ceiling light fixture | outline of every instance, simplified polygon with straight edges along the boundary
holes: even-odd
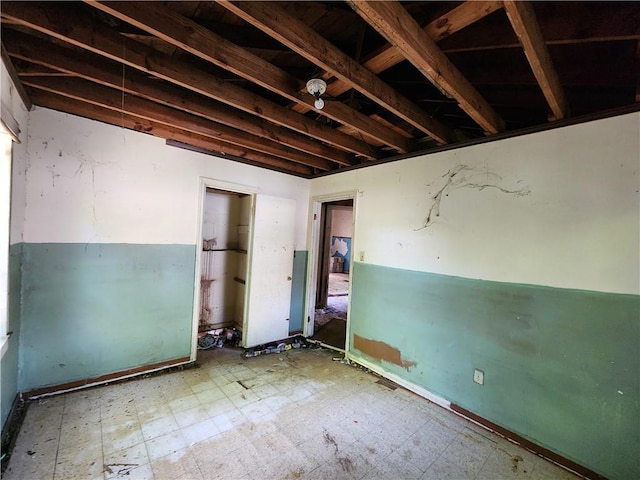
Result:
[[[324,80],[317,78],[313,78],[307,82],[306,86],[307,90],[311,95],[315,97],[314,105],[316,109],[322,109],[324,106],[324,102],[320,95],[325,93],[327,86],[326,82]]]

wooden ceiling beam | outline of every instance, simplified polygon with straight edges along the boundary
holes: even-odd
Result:
[[[291,161],[327,171],[333,169],[331,162],[312,156],[303,154],[295,150],[256,137],[248,133],[222,125],[207,121],[199,117],[134,96],[123,96],[122,92],[81,79],[74,78],[30,77],[24,79],[24,84],[28,86],[87,103],[110,109],[120,113],[124,113],[185,131],[191,132],[211,139]]]
[[[142,118],[127,114],[122,114],[110,109],[61,96],[42,90],[30,88],[29,92],[35,103],[43,107],[103,122],[115,126],[149,134],[167,140],[173,140],[205,149],[222,158],[233,160],[241,159],[256,166],[267,166],[292,174],[308,176],[314,172],[310,167],[232,145],[203,136]]]
[[[443,124],[432,118],[423,110],[403,96],[353,59],[345,54],[308,26],[291,15],[282,7],[276,3],[246,2],[231,2],[224,0],[216,0],[220,4],[248,22],[281,42],[311,62],[330,72],[366,96],[423,132],[429,135],[442,144],[449,143],[453,137],[452,131]]]
[[[440,41],[485,17],[490,14],[502,8],[503,1],[467,1],[427,24],[423,29],[426,34],[436,42]],[[403,53],[394,45],[387,45],[363,63],[364,66],[375,73],[379,73],[392,67],[405,60]]]
[[[569,116],[569,106],[557,73],[544,40],[532,6],[528,1],[518,0],[520,1],[504,0],[504,7],[512,26],[520,41],[533,72],[551,109],[555,120],[559,120]]]
[[[347,134],[303,116],[258,95],[221,80],[212,74],[203,71],[186,62],[182,62],[129,39],[93,21],[91,17],[83,14],[77,8],[64,10],[58,5],[47,3],[12,2],[3,4],[1,13],[2,17],[42,33],[125,64],[162,79],[199,93],[308,136],[369,159],[376,159],[379,155],[372,146]]]
[[[142,3],[84,0],[90,5],[104,12],[141,29],[171,44],[280,95],[294,102],[307,106],[313,103],[313,96],[300,93],[302,82],[281,69],[245,49],[234,44],[206,28],[166,7]],[[333,102],[317,112],[331,119],[344,124],[397,149],[404,154],[409,151],[409,145],[406,139],[383,127],[377,122],[349,107],[339,102]]]
[[[487,132],[494,134],[505,130],[505,123],[494,110],[455,66],[448,59],[438,47],[435,42],[415,21],[399,2],[369,2],[361,0],[348,0],[348,2],[361,17],[401,51],[405,57],[435,85],[457,100],[461,108],[477,123]]]
[[[33,105],[32,102],[23,86],[12,61],[5,47],[4,43],[0,43],[0,55],[8,74],[12,81],[15,86],[17,92],[28,111],[29,109],[30,111]]]
[[[546,45],[563,45],[623,41],[640,39],[640,16],[636,2],[615,2],[615,9],[607,2],[536,2],[535,7],[537,19]],[[442,41],[440,45],[444,53],[515,48],[522,48],[512,31],[502,28],[502,19],[498,17],[482,25],[476,25]]]
[[[502,8],[502,0],[494,1],[467,1],[435,19],[424,27],[425,32],[436,41],[443,39],[455,33],[501,8]],[[399,49],[393,45],[387,44],[363,62],[363,66],[376,75],[406,60]],[[351,89],[351,85],[339,79],[336,79],[327,84],[327,94],[337,96]],[[328,80],[333,76],[327,73],[322,77]],[[296,106],[294,111],[305,112],[300,107]]]
[[[53,69],[61,75],[72,75],[146,99],[173,108],[196,115],[216,123],[228,126],[261,139],[266,143],[279,143],[293,148],[292,155],[308,153],[317,158],[308,158],[308,154],[299,158],[305,158],[308,163],[318,161],[318,168],[325,169],[330,164],[326,159],[337,154],[344,156],[343,161],[347,162],[349,158],[346,153],[328,148],[319,143],[233,109],[225,105],[171,85],[159,85],[157,81],[147,79],[134,70],[123,73],[121,65],[88,52],[78,52],[17,32],[5,36],[8,54],[12,57],[17,58],[45,68]],[[19,76],[23,76],[22,69]]]

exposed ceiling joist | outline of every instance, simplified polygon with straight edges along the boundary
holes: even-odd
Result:
[[[38,78],[33,77],[24,79],[23,83],[28,86],[69,98],[127,114],[188,132],[194,133],[221,142],[247,148],[259,152],[316,168],[327,171],[331,169],[331,162],[293,150],[269,141],[265,141],[243,131],[212,122],[206,122],[199,117],[134,96],[124,95],[116,90],[94,84],[85,80],[74,78]]]
[[[492,13],[502,8],[503,1],[468,1],[458,6],[452,10],[430,22],[423,29],[426,34],[436,42],[448,37]],[[387,45],[378,52],[365,61],[363,65],[374,73],[380,73],[392,67],[405,60],[405,58],[401,50],[394,45]]]
[[[424,28],[425,32],[437,41],[447,37],[453,34],[492,13],[502,8],[502,1],[475,1],[463,3],[452,10],[428,23]],[[379,74],[405,60],[401,51],[393,45],[387,44],[363,62],[363,66],[375,74]],[[335,79],[327,84],[327,94],[337,96],[348,91],[352,88],[350,84],[339,79]],[[296,105],[293,109],[300,112],[308,111],[304,106]],[[333,77],[331,73],[325,72],[322,76],[326,81]]]
[[[124,2],[110,2],[85,0],[91,5],[113,16],[129,23],[173,45],[259,85],[299,104],[307,106],[313,103],[313,98],[307,94],[303,96],[300,92],[301,82],[286,72],[243,48],[236,45],[189,19],[180,15],[168,8],[157,5],[135,4]],[[339,102],[331,102],[318,112],[338,122],[345,124],[362,133],[394,148],[403,153],[408,152],[409,147],[407,140],[394,132],[387,129],[368,117]]]
[[[337,48],[312,29],[288,13],[276,3],[270,4],[255,2],[231,2],[224,0],[218,0],[220,4],[248,22],[277,39],[303,57],[348,83],[355,89],[442,144],[451,142],[453,134],[445,125],[434,119],[421,109],[381,80],[357,62]]]
[[[234,160],[307,177],[368,165],[370,160],[393,160],[435,149],[444,140],[456,147],[506,129],[510,135],[545,127],[550,121],[571,114],[572,119],[555,122],[556,126],[640,108],[640,84],[637,73],[640,65],[640,2],[617,1],[527,2],[491,0],[458,2],[417,0],[396,2],[330,0],[261,2],[70,1],[31,2],[4,0],[0,6],[3,63],[13,70],[14,83],[35,106],[46,107],[166,138],[169,143]],[[314,76],[327,80],[324,109],[316,110],[304,86]],[[386,12],[374,29],[350,4]]]
[[[312,174],[312,169],[306,166],[287,161],[280,158],[251,151],[251,150],[220,142],[204,136],[127,114],[118,113],[110,109],[57,95],[49,92],[30,89],[30,95],[40,106],[96,120],[116,126],[150,134],[158,137],[177,141],[220,154],[223,157],[228,155],[250,161],[255,165],[263,164],[279,169],[306,176]]]
[[[451,62],[447,58],[437,46],[431,37],[423,30],[400,4],[396,2],[368,2],[360,0],[351,0],[347,2],[373,27],[391,43],[395,45],[412,64],[417,68],[432,82],[457,100],[463,110],[477,123],[488,132],[494,134],[502,131],[506,128],[504,122],[495,111]]]
[[[16,87],[16,89],[22,101],[25,105],[29,111],[32,107],[32,102],[22,84],[9,55],[5,48],[4,43],[0,44],[1,57],[9,75]]]
[[[640,14],[637,2],[594,2],[564,1],[556,2],[547,1],[532,3],[546,45],[568,45],[615,42],[640,39]],[[492,17],[494,21],[466,29],[459,34],[448,37],[442,41],[441,47],[445,53],[518,48],[522,47],[513,32],[500,27],[500,19]]]
[[[507,15],[521,43],[534,74],[553,113],[555,119],[563,119],[569,115],[569,107],[561,84],[545,43],[532,6],[528,1],[521,1],[505,0],[504,5]]]
[[[114,61],[110,66],[107,60],[102,60],[100,67],[97,55],[86,52],[73,52],[60,46],[48,44],[42,40],[34,39],[28,42],[25,35],[16,35],[7,41],[7,48],[11,56],[32,62],[37,65],[55,69],[65,75],[72,75],[87,80],[176,109],[199,116],[203,118],[238,130],[262,139],[268,143],[273,141],[297,150],[301,155],[305,152],[315,155],[315,159],[308,159],[305,163],[312,165],[314,160],[318,162],[316,166],[323,169],[330,165],[327,159],[338,153],[294,133],[274,126],[254,117],[242,118],[237,111],[233,111],[227,106],[178,88],[159,85],[157,81],[150,80],[135,71],[123,72]],[[346,164],[349,160],[348,154],[341,154],[340,160]]]
[[[104,56],[204,95],[260,117],[369,159],[375,159],[378,155],[373,147],[348,135],[298,114],[263,97],[223,81],[211,74],[142,45],[100,25],[77,10],[67,10],[62,20],[60,9],[52,4],[35,4],[25,3],[3,3],[2,16],[17,23],[71,44]]]

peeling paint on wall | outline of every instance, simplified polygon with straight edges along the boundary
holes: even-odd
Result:
[[[515,189],[508,189],[501,186],[503,179],[500,175],[487,169],[483,170],[466,165],[460,164],[450,170],[440,178],[446,179],[443,185],[430,197],[433,201],[423,225],[415,230],[421,230],[430,226],[434,223],[436,218],[440,216],[440,208],[443,197],[449,196],[450,193],[461,188],[470,188],[482,191],[488,188],[493,188],[498,190],[503,193],[513,195],[518,197],[530,195],[531,191],[527,188]],[[426,186],[431,187],[440,182],[432,182]],[[520,179],[517,183],[521,183]]]
[[[417,365],[416,362],[403,359],[401,353],[398,349],[383,342],[365,338],[355,334],[354,337],[354,348],[369,356],[379,360],[385,361],[402,367],[408,371],[412,367]]]

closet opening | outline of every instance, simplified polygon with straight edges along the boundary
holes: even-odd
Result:
[[[251,218],[251,195],[206,187],[202,224],[202,247],[200,265],[200,299],[198,329],[198,348],[207,348],[228,343],[239,344],[242,337],[245,303],[245,291],[247,280],[247,260],[249,245],[249,233]]]

